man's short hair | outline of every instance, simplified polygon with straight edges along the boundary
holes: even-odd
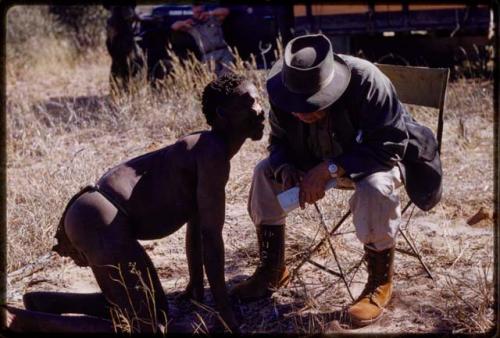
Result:
[[[210,82],[204,89],[202,96],[202,111],[205,116],[206,120],[209,125],[212,125],[216,112],[217,107],[223,102],[229,98],[235,93],[235,89],[246,80],[243,76],[232,73],[227,73],[216,79]]]

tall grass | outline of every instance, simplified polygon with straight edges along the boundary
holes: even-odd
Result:
[[[127,295],[127,299],[131,310],[131,313],[115,304],[111,305],[110,312],[115,332],[134,334],[141,333],[146,333],[140,328],[147,328],[149,332],[156,334],[167,334],[167,315],[164,311],[160,311],[160,318],[158,318],[158,314],[154,288],[149,269],[146,276],[142,276],[141,272],[136,267],[135,263],[130,263],[129,266],[124,268],[129,270],[129,272],[123,270],[121,266],[109,266],[117,271],[118,278],[112,279],[117,283],[116,287],[124,289]],[[137,284],[134,288],[141,291],[144,296],[142,304],[134,304],[129,293],[130,285],[127,285],[124,275],[129,273],[137,278]],[[146,305],[148,312],[147,318],[139,317],[138,312],[141,310],[136,307]]]
[[[17,6],[10,9],[7,16],[6,66],[7,72],[7,241],[8,259],[7,270],[11,272],[36,261],[50,250],[56,226],[67,201],[82,186],[93,183],[110,167],[124,160],[172,143],[177,137],[208,127],[201,113],[200,100],[201,90],[214,76],[205,66],[193,58],[185,64],[174,58],[174,73],[160,84],[160,90],[152,90],[143,79],[136,82],[131,95],[113,98],[109,94],[109,70],[111,62],[104,47],[82,53],[75,48],[70,36],[57,35],[61,28],[44,6]],[[449,85],[446,107],[442,157],[445,175],[445,189],[441,204],[430,213],[438,220],[440,228],[450,232],[449,245],[453,246],[457,241],[453,225],[468,217],[480,207],[493,208],[493,148],[491,144],[493,137],[492,84],[478,79],[461,79]],[[416,228],[415,234],[419,243],[431,254],[432,264],[449,277],[439,279],[436,289],[436,311],[443,314],[447,327],[458,332],[485,332],[492,323],[492,273],[472,270],[479,260],[485,264],[493,259],[492,242],[485,242],[480,258],[473,255],[479,251],[469,248],[460,257],[452,250],[433,244],[440,236]],[[259,143],[251,143],[235,158],[230,181],[226,189],[228,205],[245,205],[253,165],[266,155],[265,140]],[[319,239],[316,213],[310,209],[288,216],[291,226],[287,230],[287,256],[291,263]],[[306,313],[305,309],[321,310],[328,305],[342,300],[342,293],[334,287],[327,292],[306,291],[307,278],[304,274],[301,290],[285,289],[305,305],[297,314]],[[263,100],[264,110],[268,110],[264,71],[256,71],[255,61],[243,61],[234,50],[236,60],[231,69],[255,81]],[[341,215],[351,195],[347,191],[328,195],[321,203],[327,221],[332,222]],[[228,247],[252,247],[243,260],[233,251],[227,251],[227,259],[256,265],[255,237],[230,241]],[[326,322],[314,315],[305,314],[307,320],[297,320],[290,314],[293,332],[316,332],[326,327]],[[357,243],[352,233],[352,242],[340,236],[333,239],[335,246],[345,253],[340,259],[347,262],[355,260],[361,249],[349,245]],[[433,125],[435,112],[423,108],[409,107],[418,121]],[[411,262],[398,270],[399,286],[412,287],[412,279],[402,277]],[[260,322],[248,329],[258,332],[276,329]],[[133,319],[116,312],[117,322],[130,323]],[[201,318],[196,330],[206,332],[205,324]],[[465,278],[455,279],[464,271],[471,271]],[[262,310],[274,314],[274,304]],[[319,253],[325,260],[329,255],[326,249]],[[314,282],[323,281],[318,275],[313,275]],[[242,228],[227,235],[238,236]],[[324,288],[331,280],[315,288]]]

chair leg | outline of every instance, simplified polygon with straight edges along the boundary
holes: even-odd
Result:
[[[413,254],[404,250],[398,249],[400,250],[396,249],[396,250],[404,254],[412,256],[417,258],[422,266],[426,272],[429,278],[434,279],[430,270],[424,262],[423,263],[422,257],[416,248],[406,235],[405,232],[400,229],[399,231],[411,249],[413,253]]]
[[[340,276],[344,283],[352,300],[354,300],[354,298],[352,294],[348,283],[342,270],[342,268],[337,256],[336,252],[331,242],[330,235],[330,234],[326,225],[322,214],[316,202],[314,205],[320,217],[320,223],[322,226],[324,230],[327,241],[330,249],[333,255],[339,271]]]
[[[421,255],[414,244],[409,238],[409,237],[402,228],[399,228],[399,231],[407,243],[411,250],[411,252],[407,251],[408,250],[400,249],[396,248],[397,251],[407,255],[412,256],[418,259],[420,263],[426,272],[429,278],[434,279],[430,270],[426,264],[424,263]],[[408,201],[407,205],[403,208],[402,212],[402,216],[406,211],[413,203],[410,201]],[[414,205],[408,219],[407,224],[408,224],[413,214],[413,211],[415,207]]]
[[[331,242],[330,237],[333,236],[350,215],[352,211],[348,210],[330,232],[324,221],[323,216],[317,204],[315,202],[315,206],[320,218],[320,223],[325,233],[324,238],[305,255],[297,266],[293,269],[291,279],[289,280],[293,280],[303,265],[307,262],[320,269],[342,279],[353,302],[354,298],[350,289],[350,286],[363,261],[364,255],[361,260],[347,271],[347,273],[344,273],[335,250]],[[320,248],[326,241],[333,255],[338,268],[338,272],[332,270],[323,265],[312,260],[311,258]],[[429,277],[434,280],[431,271],[423,261],[422,257],[414,245],[402,229],[400,227],[399,231],[412,251],[396,248],[396,250],[404,254],[417,258]],[[402,210],[402,216],[412,204],[410,200]],[[354,271],[350,280],[349,283],[345,277]],[[413,213],[413,209],[408,220],[409,222]]]
[[[298,272],[305,263],[309,261],[312,256],[319,250],[326,241],[327,240],[326,235],[315,247],[308,251],[308,252],[296,266],[292,271],[291,274],[292,276],[290,280],[291,281],[293,280]],[[329,236],[332,236],[344,223],[351,214],[351,210],[348,210],[342,217],[329,233]]]

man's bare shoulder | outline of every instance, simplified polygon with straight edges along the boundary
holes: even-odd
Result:
[[[202,160],[210,160],[210,159],[219,161],[224,160],[229,160],[227,153],[227,147],[226,143],[222,137],[211,131],[201,131],[203,132],[194,133],[183,137],[178,140],[177,143],[183,144],[186,146],[186,150],[190,151],[194,153],[196,157]]]

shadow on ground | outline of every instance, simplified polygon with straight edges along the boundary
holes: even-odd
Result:
[[[337,329],[333,326],[328,325],[331,321],[336,321],[343,327],[350,325],[345,316],[345,312],[341,310],[319,313],[310,312],[307,304],[300,298],[292,297],[280,298],[279,303],[275,296],[247,303],[242,302],[236,299],[230,299],[236,316],[240,323],[241,333],[316,333],[342,331],[342,328]],[[181,292],[172,292],[167,295],[172,322],[176,322],[171,329],[183,333],[219,333],[224,332],[224,326],[215,311],[215,305],[209,288],[205,288],[205,296],[202,305],[186,299],[178,298]],[[227,284],[229,289],[239,282],[249,277],[244,275],[239,275],[230,279]]]

